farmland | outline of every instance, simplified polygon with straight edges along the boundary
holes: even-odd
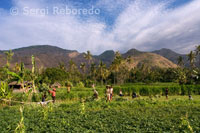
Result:
[[[26,63],[16,63],[14,68],[11,61],[14,54],[12,50],[4,52],[6,59],[6,64],[0,68],[0,131],[5,132],[23,133],[28,132],[48,132],[52,133],[69,132],[157,132],[200,132],[200,123],[199,119],[200,115],[200,70],[193,62],[194,52],[190,53],[188,57],[190,60],[190,67],[185,67],[180,60],[179,64],[174,67],[164,68],[157,66],[148,65],[152,61],[144,61],[143,64],[139,63],[136,67],[132,64],[136,62],[134,55],[147,54],[133,50],[129,51],[127,55],[122,56],[119,52],[115,52],[113,61],[107,64],[101,60],[98,62],[93,57],[89,51],[80,55],[83,61],[78,64],[71,59],[67,64],[61,62],[55,67],[44,68],[37,65],[38,61],[37,57],[33,55],[27,58],[30,64],[28,68]],[[160,62],[166,66],[170,66],[164,63]]]
[[[0,113],[0,120],[1,118],[0,130],[3,132],[72,132],[185,132],[198,132],[200,129],[200,95],[193,95],[193,100],[189,100],[187,94],[182,96],[180,90],[180,95],[171,93],[168,100],[163,96],[162,91],[155,95],[142,95],[143,93],[136,99],[132,99],[129,95],[130,90],[126,92],[124,97],[119,97],[117,91],[118,86],[115,86],[115,92],[113,102],[107,103],[104,94],[105,89],[102,87],[97,87],[100,97],[97,101],[92,98],[93,92],[91,88],[74,87],[70,93],[67,93],[66,88],[57,89],[57,99],[55,104],[49,103],[48,105],[42,106],[34,102],[26,102],[23,104],[16,103],[13,101],[19,100],[21,94],[14,94],[12,99],[11,106],[6,106],[8,105],[1,106]],[[153,87],[159,86],[168,87],[176,86],[177,89],[179,86],[175,84],[172,85],[168,84],[160,84]],[[148,87],[143,85],[132,85],[138,88],[143,88]],[[127,90],[131,85],[125,85]],[[47,100],[52,99],[48,95]],[[153,85],[149,85],[150,89]],[[197,92],[193,90],[193,94]]]

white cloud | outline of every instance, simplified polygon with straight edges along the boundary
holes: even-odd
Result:
[[[32,16],[25,16],[21,14],[17,16],[5,15],[7,16],[0,17],[0,49],[10,49],[24,46],[50,44],[69,49],[74,49],[82,52],[90,50],[95,54],[99,54],[105,50],[110,49],[125,51],[131,48],[136,48],[142,50],[153,50],[165,47],[175,50],[178,52],[185,53],[194,48],[195,45],[200,44],[200,0],[195,0],[184,6],[173,9],[167,9],[167,3],[156,3],[147,2],[147,0],[136,0],[132,2],[125,0],[120,0],[115,6],[110,9],[116,9],[121,1],[121,3],[127,2],[125,10],[118,16],[112,30],[106,30],[107,25],[104,23],[93,17],[83,21],[79,16],[68,15],[62,16],[49,15],[41,16],[34,15]],[[16,7],[21,8],[28,6],[34,8],[40,8],[51,7],[55,4],[47,4],[45,0],[27,0],[29,1],[22,0],[20,1],[14,0]],[[95,6],[100,7],[107,5],[106,9],[115,4],[112,0],[102,1]],[[56,2],[56,6],[60,6],[60,4]]]

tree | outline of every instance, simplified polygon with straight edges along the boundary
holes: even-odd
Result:
[[[66,66],[65,66],[64,62],[60,62],[58,68],[64,70],[65,71],[66,70]]]
[[[103,80],[105,80],[108,76],[108,71],[106,67],[106,63],[105,65],[101,60],[98,67],[98,74],[99,76],[101,81],[101,85],[103,85]]]
[[[181,67],[185,66],[184,65],[183,57],[181,56],[179,56],[177,60],[178,61],[178,65]]]
[[[80,68],[82,71],[82,80],[84,80],[86,76],[86,64],[85,63],[81,63]]]
[[[195,54],[196,52],[196,57],[198,57],[199,59],[199,66],[200,68],[200,45],[198,45],[197,47],[196,45]]]
[[[84,57],[88,62],[89,66],[90,64],[92,59],[92,55],[90,51],[87,51],[87,53],[84,53]]]
[[[14,54],[11,49],[10,51],[9,49],[9,51],[4,52],[6,56],[7,64],[8,69],[10,67],[10,63]]]
[[[77,83],[80,81],[80,75],[81,75],[79,71],[77,66],[73,60],[70,60],[69,63],[69,69],[68,67],[69,76],[70,80]]]
[[[132,60],[131,56],[127,56],[129,57],[126,59],[129,64],[133,63],[132,62]]]
[[[57,68],[47,68],[42,74],[43,80],[47,79],[52,82],[50,83],[52,84],[56,82],[62,82],[67,81],[69,77],[67,72],[64,70]]]
[[[96,82],[97,68],[95,63],[92,63],[90,67],[90,77],[92,78],[94,82]]]
[[[84,75],[86,71],[86,64],[85,63],[81,63],[80,68],[82,71]]]
[[[111,65],[110,68],[111,71],[113,71],[114,77],[114,84],[116,84],[117,75],[119,71],[120,66],[123,60],[123,59],[120,53],[118,51],[115,53],[115,57],[114,60]]]
[[[193,51],[192,51],[186,56],[188,56],[188,60],[190,63],[191,68],[194,68],[196,66],[194,65],[195,59],[195,55]]]

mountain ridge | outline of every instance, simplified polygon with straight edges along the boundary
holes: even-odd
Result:
[[[24,63],[27,68],[31,68],[31,56],[34,55],[36,59],[37,67],[45,67],[43,68],[50,67],[54,67],[58,66],[58,64],[62,62],[67,66],[69,61],[72,60],[79,66],[81,62],[83,62],[87,63],[87,59],[86,61],[82,53],[77,52],[79,51],[73,50],[68,50],[60,48],[55,46],[47,45],[34,45],[36,46],[24,47],[16,49],[13,49],[14,54],[13,59],[11,63],[11,67],[14,67],[16,63],[24,62]],[[121,53],[122,57],[126,58],[131,57],[136,62],[129,66],[134,67],[136,67],[140,64],[146,64],[154,68],[155,64],[159,67],[163,68],[168,67],[176,67],[176,64],[172,62],[165,57],[161,55],[158,55],[162,53],[156,52],[158,53],[148,52],[143,52],[136,49],[131,49],[126,52],[122,54]],[[107,50],[102,53],[102,54],[93,56],[93,62],[97,64],[102,60],[102,61],[108,65],[110,65],[112,62],[114,58],[115,52],[112,50]],[[2,65],[6,63],[5,55],[2,53],[9,50],[5,50],[1,52],[0,53],[0,66],[4,66]]]

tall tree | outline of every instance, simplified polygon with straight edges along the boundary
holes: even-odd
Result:
[[[9,51],[4,52],[6,56],[7,64],[8,69],[10,67],[10,63],[14,54],[11,49],[10,51],[9,49]]]
[[[66,67],[64,63],[65,62],[59,62],[58,68],[62,70],[66,71]]]
[[[87,51],[87,53],[84,53],[84,57],[88,62],[89,66],[91,64],[92,56],[92,55],[90,51]]]
[[[69,69],[68,69],[70,80],[71,78],[71,81],[75,82],[79,82],[80,81],[79,77],[80,79],[80,73],[77,66],[73,60],[70,60],[69,63]]]
[[[132,60],[131,56],[127,56],[129,57],[126,59],[129,64],[133,63],[132,62]]]
[[[97,68],[95,63],[92,63],[90,67],[90,75],[94,82],[96,83],[96,78],[97,72]]]
[[[200,45],[196,46],[195,52],[196,54],[196,58],[198,58],[199,60],[199,66],[200,68]]]
[[[177,60],[179,66],[181,67],[185,66],[184,65],[183,57],[181,56],[179,56]]]
[[[114,75],[114,84],[116,84],[117,80],[117,75],[119,71],[120,66],[122,63],[123,59],[120,53],[119,52],[118,50],[115,54],[115,56],[114,60],[111,65],[110,67],[111,71],[115,72],[113,73]]]
[[[106,79],[108,75],[108,71],[106,67],[106,63],[105,65],[101,60],[98,67],[98,73],[101,81],[101,85],[103,85],[103,80],[105,80]]]
[[[191,68],[194,68],[196,66],[194,65],[195,59],[195,54],[192,50],[187,56],[188,56],[188,60],[190,63]]]
[[[86,71],[86,64],[85,63],[81,63],[80,68],[82,71],[84,75]]]

